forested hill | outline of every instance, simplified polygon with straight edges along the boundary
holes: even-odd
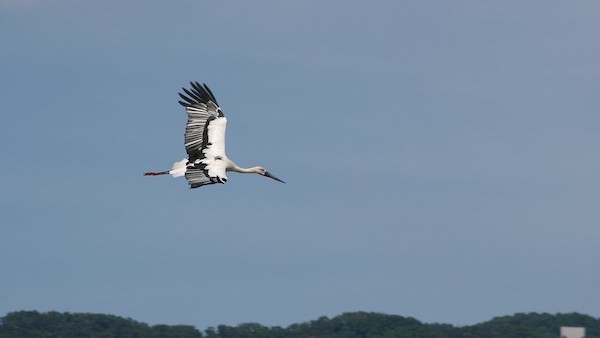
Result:
[[[555,338],[559,337],[559,326],[586,326],[587,334],[586,338],[600,338],[600,319],[576,313],[564,314],[545,314],[532,313],[498,317],[486,322],[470,326],[457,327],[447,324],[425,324],[413,318],[394,315],[361,312],[347,313],[332,318],[322,317],[313,321],[291,325],[286,328],[278,327],[267,327],[254,323],[241,324],[234,327],[222,325],[201,331],[190,325],[156,325],[152,326],[130,319],[109,315],[99,314],[23,311],[10,313],[0,319],[0,338],[77,337],[100,337],[179,338],[322,338],[363,338],[388,337],[399,338],[406,337],[441,338]]]

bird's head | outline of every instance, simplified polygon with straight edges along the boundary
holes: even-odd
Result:
[[[255,172],[263,176],[268,177],[277,181],[282,182],[280,183],[285,183],[284,181],[274,176],[265,169],[262,167],[255,167]]]

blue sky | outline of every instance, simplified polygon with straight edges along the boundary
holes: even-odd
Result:
[[[0,151],[4,160],[0,170],[0,315],[19,310],[109,313],[155,324],[191,324],[200,327],[249,322],[280,326],[361,309],[410,316],[426,322],[470,324],[517,312],[580,312],[600,317],[599,145],[600,5],[597,1],[378,1],[318,1],[278,2],[0,0]],[[285,185],[253,175],[229,175],[228,184],[189,190],[184,179],[142,177],[144,170],[164,170],[185,156],[182,140],[186,114],[177,103],[179,89],[192,80],[208,83],[228,117],[227,154],[241,166],[261,165],[289,183]]]

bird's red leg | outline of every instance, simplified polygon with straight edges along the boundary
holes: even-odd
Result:
[[[169,171],[164,171],[160,172],[148,172],[144,173],[144,176],[151,176],[162,175],[169,174]]]

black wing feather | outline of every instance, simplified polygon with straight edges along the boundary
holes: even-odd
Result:
[[[213,101],[218,105],[218,103],[215,97],[209,87],[208,87],[205,83],[204,86],[206,90],[210,96]]]
[[[199,102],[201,102],[203,101],[201,97],[200,97],[194,93],[187,90],[186,88],[182,88],[183,91],[188,95],[195,100]]]

